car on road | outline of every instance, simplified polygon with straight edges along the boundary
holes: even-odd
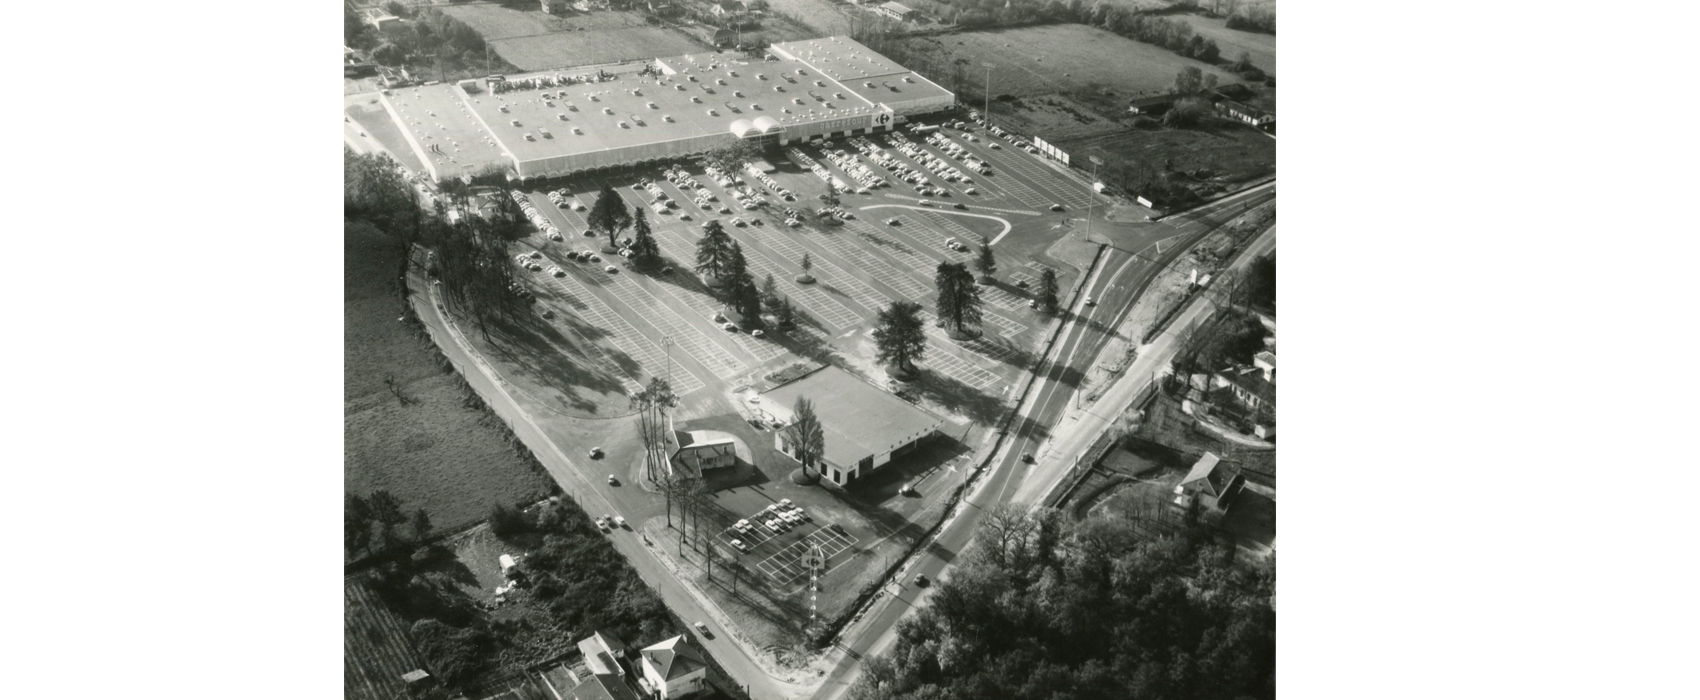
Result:
[[[694,626],[701,635],[707,636],[709,633],[709,629],[703,622],[699,621],[694,624]]]
[[[613,521],[616,526],[622,529],[626,529],[628,526],[625,519],[621,515],[616,515],[613,517]]]
[[[605,516],[596,519],[595,524],[602,533],[607,534],[611,532],[611,530]]]
[[[607,478],[607,483],[612,486],[618,486],[618,481],[614,475],[610,474]]]
[[[916,586],[923,587],[927,587],[931,581],[923,574],[918,574],[913,577],[912,581]]]
[[[1084,301],[1086,306],[1095,306],[1096,302],[1095,298],[1091,296],[1087,296]]]
[[[602,448],[598,447],[592,447],[588,452],[588,456],[592,459],[599,459],[603,454]]]
[[[1058,203],[1052,203],[1050,206],[1050,210],[1055,212],[1059,212],[1064,210],[1062,205]]]
[[[968,208],[966,204],[961,202],[957,202],[953,204],[954,208],[958,210],[965,210]]]

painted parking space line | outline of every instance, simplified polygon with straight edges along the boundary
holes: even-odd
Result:
[[[582,302],[581,316],[610,335],[616,347],[637,362],[649,376],[661,376],[666,360],[665,355],[658,346],[641,333],[620,314],[594,294],[572,271],[563,277],[548,276],[549,280]],[[691,371],[677,363],[673,363],[671,379],[676,395],[683,396],[704,387],[705,383]],[[642,387],[627,385],[629,392]]]

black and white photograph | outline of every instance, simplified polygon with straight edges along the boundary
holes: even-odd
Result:
[[[838,2],[815,0],[542,3],[351,3],[345,10],[345,698],[899,700],[940,697],[1274,698],[1277,413],[1275,3]]]
[[[9,697],[118,694],[213,700],[1149,700],[1655,698],[1692,696],[1688,496],[1700,483],[1685,445],[1700,384],[1682,368],[1691,305],[1685,267],[1700,251],[1682,216],[1700,149],[1682,118],[1682,35],[1700,10],[1289,2],[1287,120],[1277,130],[1276,0],[341,0],[268,6],[191,0],[177,4],[21,5],[6,10],[15,75],[0,155],[11,166],[6,275],[10,382],[3,520],[10,528]],[[1287,265],[1277,281],[1277,162],[1286,170]],[[1277,509],[1277,451],[1286,448],[1286,506]],[[1283,337],[1287,392],[1276,391]]]

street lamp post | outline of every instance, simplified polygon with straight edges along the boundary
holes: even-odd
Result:
[[[1090,190],[1088,194],[1089,202],[1087,217],[1086,240],[1091,243],[1091,230],[1093,206],[1095,205],[1096,183],[1099,181],[1098,170],[1102,163],[1102,159],[1094,155],[1089,155],[1088,158],[1094,165],[1094,173],[1093,182],[1089,187]]]

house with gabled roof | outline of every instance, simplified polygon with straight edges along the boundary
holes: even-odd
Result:
[[[1203,508],[1219,512],[1224,511],[1243,488],[1245,483],[1243,475],[1228,466],[1214,453],[1206,452],[1193,466],[1187,475],[1175,488],[1174,504],[1184,509],[1190,507],[1195,499]]]
[[[659,698],[670,700],[700,691],[705,687],[707,666],[700,652],[684,635],[679,635],[640,650],[641,668],[640,687]]]

